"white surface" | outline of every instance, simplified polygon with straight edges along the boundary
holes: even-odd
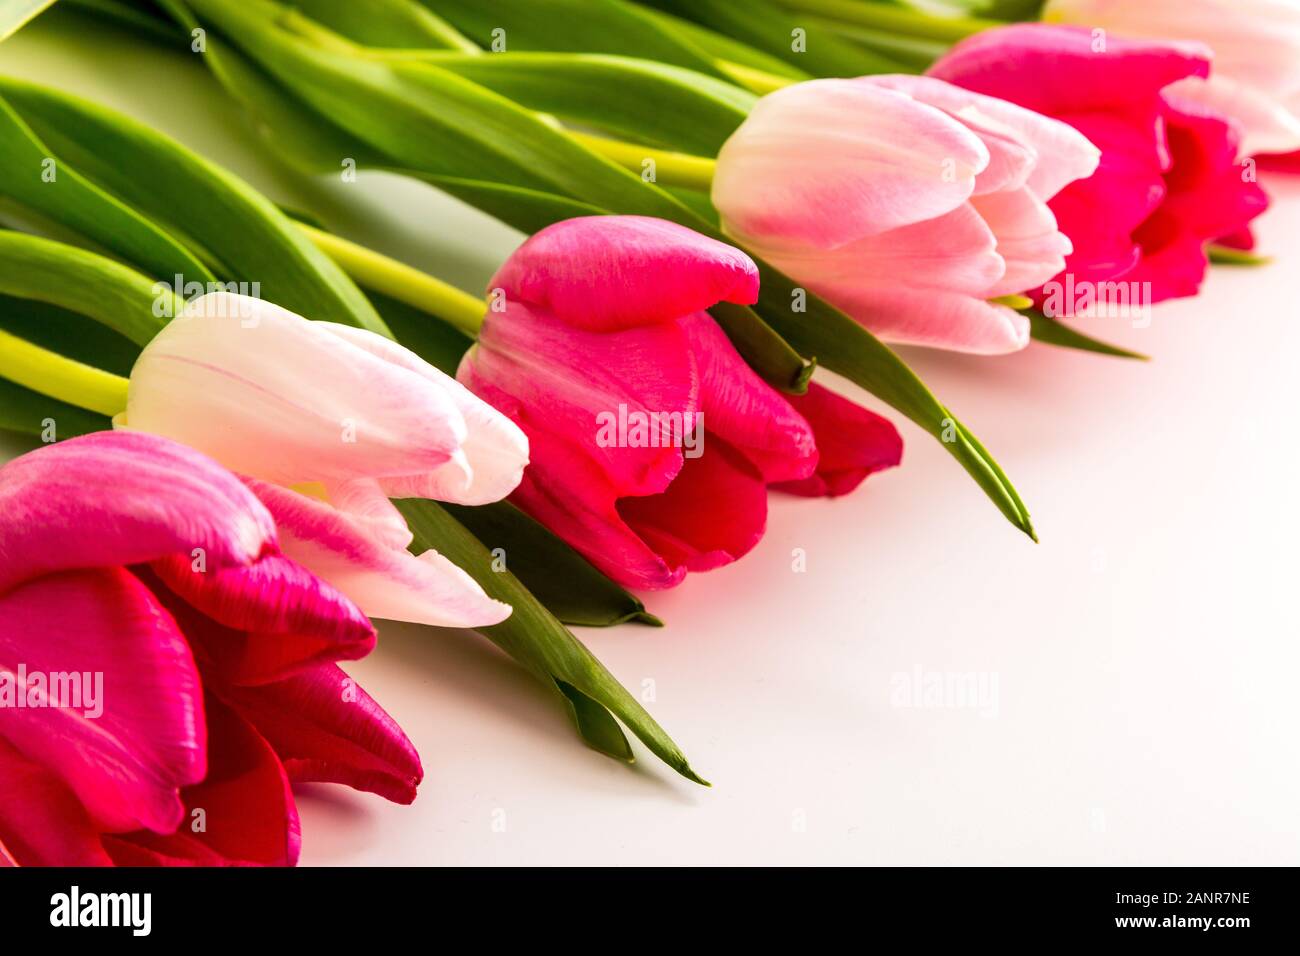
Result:
[[[996,361],[910,352],[919,372],[998,457],[1029,504],[1043,542],[1036,546],[1009,527],[941,447],[907,424],[905,464],[839,502],[774,499],[767,537],[746,560],[647,599],[669,627],[580,631],[580,636],[630,689],[654,681],[651,710],[715,787],[709,791],[678,779],[647,754],[631,769],[584,749],[543,689],[476,635],[385,625],[377,653],[349,668],[414,737],[428,773],[417,802],[406,808],[331,786],[301,790],[305,864],[637,864],[876,863],[1299,864],[1297,542],[1300,538],[1295,410],[1300,404],[1294,237],[1300,236],[1300,181],[1265,180],[1276,206],[1261,222],[1262,247],[1280,260],[1266,269],[1215,269],[1200,298],[1158,306],[1150,329],[1108,328],[1109,337],[1156,357],[1149,365],[1038,347]],[[284,202],[304,204],[196,65],[178,82],[175,63],[136,56],[107,29],[75,62],[45,27],[0,45],[0,71],[49,81],[127,110],[232,167]],[[420,186],[365,174],[356,185],[323,184],[310,202],[325,205],[332,226],[477,289],[517,239],[510,231]],[[996,707],[897,707],[896,675],[975,673],[997,681]],[[791,571],[792,548],[806,549],[807,573]]]

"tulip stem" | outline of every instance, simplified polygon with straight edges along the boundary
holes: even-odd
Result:
[[[758,95],[763,95],[796,83],[798,80],[765,71],[743,64],[719,58],[715,63],[718,69],[738,84]]]
[[[297,223],[315,245],[361,285],[440,318],[473,337],[477,337],[487,308],[484,300],[406,264],[353,242],[303,223]]]
[[[931,15],[915,9],[866,0],[777,0],[781,5],[793,11],[818,15],[841,22],[897,35],[952,43],[988,29],[1006,25],[1003,21],[970,17],[955,17]]]
[[[652,181],[664,185],[671,185],[709,192],[717,162],[712,158],[655,149],[614,139],[566,130],[568,136],[586,147],[625,168],[643,175],[653,169]],[[646,166],[651,161],[654,166]]]
[[[79,362],[43,348],[0,329],[0,376],[46,396],[109,416],[117,415],[127,407],[128,379]]]

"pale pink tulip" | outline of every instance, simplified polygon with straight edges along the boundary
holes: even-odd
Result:
[[[793,85],[764,97],[720,151],[712,196],[727,232],[886,340],[988,354],[1015,351],[1028,343],[1028,320],[1009,307],[989,300],[1032,289],[1061,270],[1072,247],[1045,203],[1068,183],[1093,173],[1100,153],[1070,126],[1003,101],[976,94],[931,78],[899,75],[817,80]]]
[[[227,293],[211,293],[193,301],[145,347],[131,373],[127,410],[118,425],[174,438],[200,450],[243,476],[276,518],[285,552],[349,595],[371,616],[453,627],[493,625],[509,615],[509,607],[488,597],[468,575],[432,550],[415,557],[406,550],[413,536],[389,497],[422,497],[475,505],[502,499],[518,485],[528,457],[527,439],[513,423],[456,381],[403,347],[370,332],[331,323],[312,322],[266,301]]]

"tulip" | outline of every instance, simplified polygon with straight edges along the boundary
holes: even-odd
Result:
[[[406,550],[413,536],[389,498],[421,497],[474,505],[500,500],[516,487],[529,457],[526,437],[511,421],[410,351],[374,333],[333,323],[309,321],[269,302],[218,291],[195,299],[144,348],[131,373],[126,411],[116,424],[173,438],[206,453],[241,475],[275,517],[285,553],[348,595],[371,616],[453,627],[477,627],[498,623],[510,614],[509,606],[489,598],[470,576],[431,549],[416,557]]]
[[[334,663],[363,656],[375,645],[374,628],[354,603],[282,554],[271,514],[238,478],[198,452],[164,438],[133,432],[101,432],[41,448],[0,467],[0,777],[7,783],[0,807],[0,865],[294,864],[301,839],[290,781],[334,781],[409,804],[423,775],[417,753],[395,722]]]
[[[619,583],[629,587],[662,588],[676,585],[690,571],[705,571],[738,559],[756,544],[765,529],[768,485],[796,484],[794,490],[844,493],[874,471],[898,463],[902,443],[888,422],[815,386],[804,402],[816,417],[811,421],[748,367],[706,309],[722,301],[744,304],[756,302],[759,278],[755,264],[741,251],[668,222],[640,217],[606,216],[574,219],[554,224],[531,237],[503,265],[490,284],[503,308],[489,311],[479,339],[462,361],[457,378],[509,417],[527,434],[533,459],[513,499]],[[816,430],[820,423],[844,429],[828,470],[819,470]],[[855,454],[838,448],[860,439],[871,447]]]
[[[1046,204],[1065,184],[1093,173],[1099,154],[1086,138],[1064,124],[1016,106],[925,77],[875,76],[855,79],[825,79],[796,84],[764,97],[719,152],[711,196],[727,232],[886,340],[986,354],[1016,351],[1028,344],[1029,321],[1015,310],[991,300],[1033,289],[1061,270],[1071,247]]]
[[[1207,267],[1206,242],[1240,230],[1268,204],[1263,193],[1237,163],[1238,143],[1231,125],[1169,91],[1185,78],[1207,76],[1209,51],[1197,45],[1107,37],[1101,44],[1085,29],[1039,25],[1018,25],[986,31],[958,44],[930,68],[933,75],[984,94],[1006,98],[1075,126],[1103,151],[1100,166],[1093,177],[1067,186],[1050,205],[1074,247],[1065,270],[1072,285],[1107,283],[1120,278],[1135,284],[1148,303],[1197,293]],[[1041,301],[1051,297],[1038,290],[1033,296]]]
[[[1210,76],[1194,76],[1178,80],[1170,90],[1174,94],[1213,113],[1227,117],[1241,126],[1243,154],[1288,153],[1300,149],[1300,5],[1290,0],[1051,0],[1042,11],[1044,20],[1102,30],[1124,37],[1200,42],[1213,49],[1213,70]]]

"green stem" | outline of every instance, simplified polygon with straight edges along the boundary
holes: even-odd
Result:
[[[127,379],[57,354],[0,329],[0,376],[46,396],[109,416],[123,412],[126,407],[128,384]]]
[[[957,17],[935,16],[910,8],[860,0],[777,0],[780,4],[791,10],[822,16],[848,24],[870,28],[888,33],[952,43],[974,34],[1005,24],[1001,21],[971,17]]]
[[[764,95],[800,81],[789,77],[782,76],[739,63],[723,59],[716,59],[715,63],[718,69],[738,84],[758,95]]]
[[[711,188],[716,162],[713,158],[655,149],[618,140],[566,130],[568,136],[593,151],[634,172],[643,173],[646,160],[654,160],[655,182],[661,185],[673,185],[708,192]]]
[[[485,301],[417,269],[368,248],[302,223],[297,224],[317,247],[332,259],[360,284],[420,310],[439,317],[473,337],[477,337],[486,311]]]

